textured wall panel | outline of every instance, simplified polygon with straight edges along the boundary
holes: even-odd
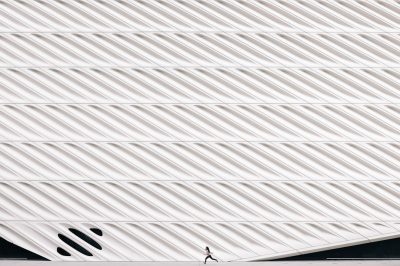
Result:
[[[251,260],[279,258],[400,236],[400,4],[393,0],[328,1],[198,0],[128,1],[18,1],[0,1],[0,236],[16,244],[51,260],[84,261],[190,261],[202,259],[204,246],[209,246],[220,260]],[[58,253],[57,248],[64,250],[69,257]]]

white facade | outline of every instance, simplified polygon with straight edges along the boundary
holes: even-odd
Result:
[[[202,260],[204,246],[210,246],[216,257],[224,261],[279,258],[400,236],[400,34],[400,4],[396,1],[300,1],[170,0],[154,1],[9,1],[0,2],[0,236],[51,260],[168,261],[187,261]],[[72,233],[69,228],[79,230],[94,239],[103,249],[97,249]],[[58,234],[66,236],[86,249],[92,256],[82,254],[61,240]],[[72,255],[64,256],[57,252],[58,246]],[[97,227],[104,233],[101,237],[90,230]]]

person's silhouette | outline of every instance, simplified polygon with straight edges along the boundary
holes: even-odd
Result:
[[[208,258],[209,258],[218,262],[219,261],[211,256],[212,252],[211,254],[210,250],[208,246],[205,248],[206,254],[206,255],[205,259],[204,264],[206,264]]]

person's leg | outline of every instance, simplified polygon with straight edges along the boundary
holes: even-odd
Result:
[[[219,261],[211,256],[210,257],[211,259],[217,261],[217,262]]]
[[[212,257],[210,256],[212,255],[207,255],[209,256],[206,256],[204,263],[205,265],[207,260],[207,259]]]

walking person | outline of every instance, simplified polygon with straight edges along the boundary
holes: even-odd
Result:
[[[206,254],[206,255],[204,263],[205,265],[208,258],[209,258],[218,262],[219,261],[211,256],[212,252],[211,254],[210,250],[208,246],[205,248]]]

